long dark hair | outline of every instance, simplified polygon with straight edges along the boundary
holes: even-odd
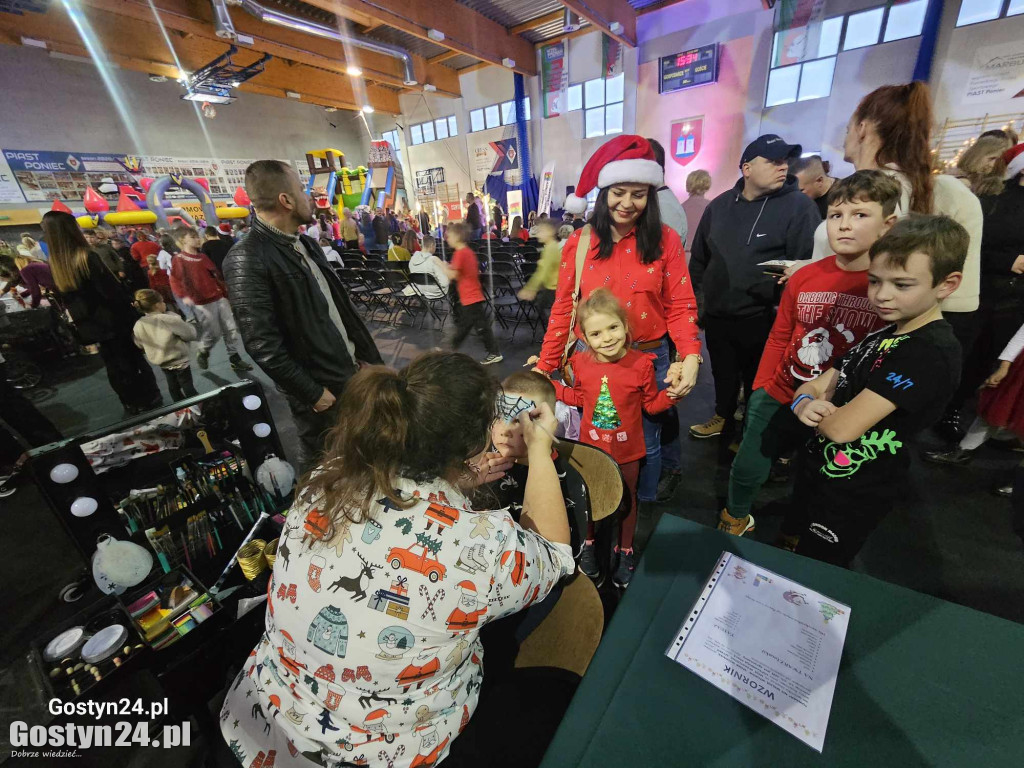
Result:
[[[932,214],[934,179],[933,178],[930,133],[933,121],[930,91],[928,85],[918,80],[908,84],[882,86],[863,98],[854,114],[857,121],[867,120],[873,122],[881,144],[875,159],[879,167],[895,163],[911,182],[910,210],[917,213]]]
[[[478,362],[463,353],[437,352],[423,354],[399,372],[379,365],[363,369],[350,379],[341,397],[339,422],[330,434],[322,464],[305,477],[299,494],[304,501],[314,501],[330,520],[329,540],[335,527],[346,521],[357,524],[371,518],[376,501],[385,495],[393,504],[404,508],[409,504],[395,494],[396,480],[401,476],[420,483],[440,478],[454,483],[465,473],[465,461],[487,448],[499,385]]]
[[[649,186],[646,207],[637,220],[635,226],[638,253],[642,263],[649,264],[661,258],[662,225],[656,187]],[[610,257],[614,246],[612,235],[613,221],[608,202],[609,188],[600,190],[590,222],[598,238],[600,247],[596,259],[605,259]]]
[[[50,258],[49,265],[58,292],[70,292],[78,289],[87,278],[89,271],[87,258],[90,248],[75,217],[68,213],[60,211],[49,211],[43,215],[41,223],[45,239],[50,249]]]

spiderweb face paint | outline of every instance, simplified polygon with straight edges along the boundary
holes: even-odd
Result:
[[[535,402],[517,395],[512,396],[503,393],[497,396],[496,408],[500,418],[505,422],[510,424],[516,420],[521,413],[532,411],[536,406]]]

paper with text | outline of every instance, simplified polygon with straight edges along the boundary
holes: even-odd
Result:
[[[666,655],[817,750],[822,751],[840,660],[851,613],[850,607],[730,553],[723,553],[692,609],[675,635]]]

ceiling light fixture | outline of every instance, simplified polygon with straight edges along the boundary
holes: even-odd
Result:
[[[354,65],[349,65],[346,69],[347,74],[352,77],[358,77],[362,76],[363,72],[358,66]]]
[[[510,58],[506,57],[502,59],[502,65],[510,69],[514,68],[516,64],[515,60]]]
[[[301,94],[298,93],[293,91],[286,91],[286,95],[288,98],[297,99],[301,99]]]
[[[437,88],[433,85],[428,83],[429,84],[424,84],[423,88],[424,92],[436,92]]]
[[[366,114],[371,114],[375,111],[373,106],[367,104],[362,107],[362,112]]]
[[[442,42],[445,38],[445,34],[439,30],[432,28],[427,30],[427,35],[430,40],[437,42]]]
[[[20,39],[22,44],[26,46],[39,48],[43,49],[47,49],[47,43],[44,41],[32,38],[22,36]]]
[[[337,108],[332,106],[328,106],[324,108],[327,113],[333,113],[337,111]]]

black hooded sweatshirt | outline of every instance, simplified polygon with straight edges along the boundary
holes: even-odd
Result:
[[[822,221],[815,202],[799,191],[796,178],[790,175],[779,190],[749,201],[742,196],[744,180],[740,179],[732,190],[718,196],[709,203],[700,221],[693,239],[689,268],[693,286],[699,300],[702,317],[738,318],[755,316],[771,309],[775,302],[777,279],[764,274],[764,268],[756,265],[767,260],[806,260],[812,256],[815,229]]]

